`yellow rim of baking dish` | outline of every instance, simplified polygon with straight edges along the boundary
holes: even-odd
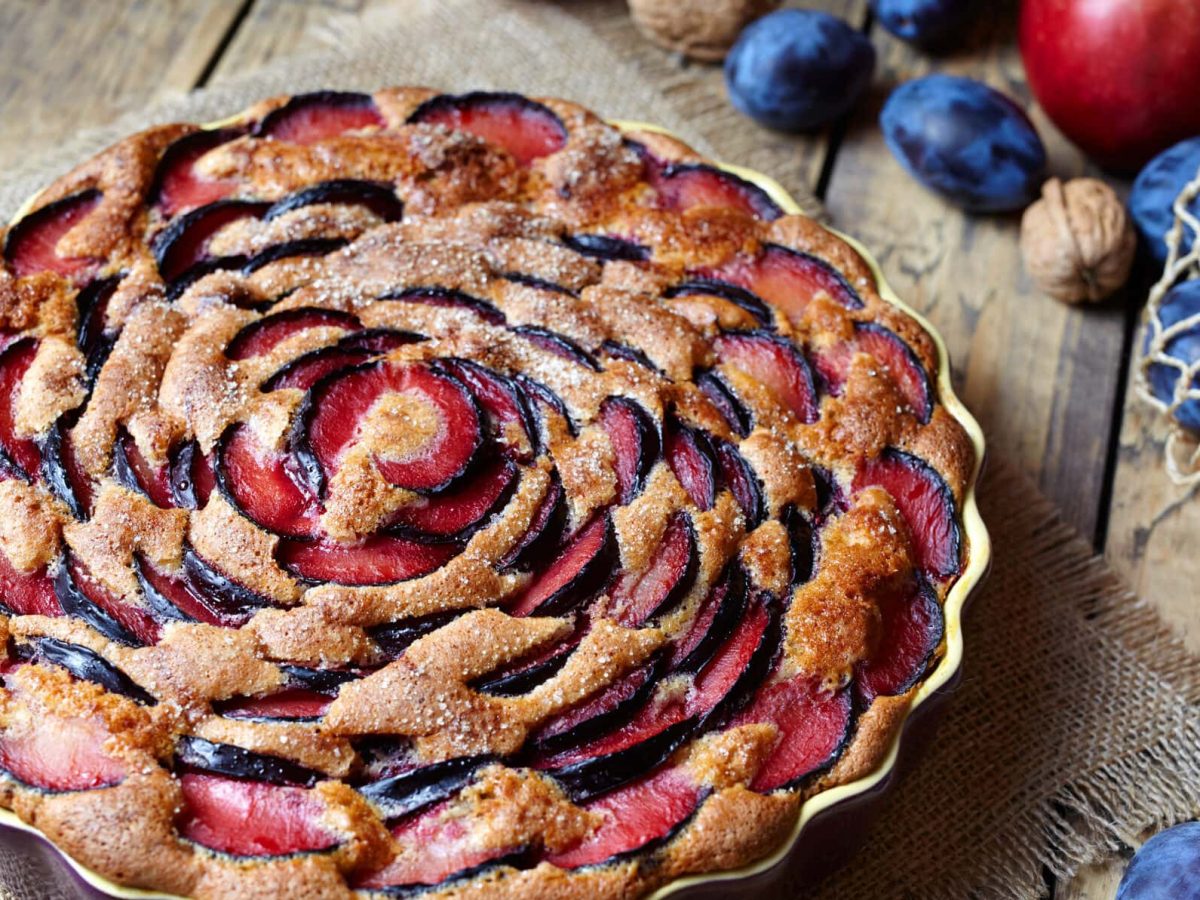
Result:
[[[843,802],[870,792],[891,775],[896,765],[906,724],[917,709],[959,672],[963,657],[962,615],[965,604],[986,575],[991,561],[991,542],[977,505],[977,483],[985,453],[985,441],[980,425],[957,396],[952,385],[947,348],[940,334],[925,317],[900,299],[887,282],[877,261],[857,240],[830,227],[830,231],[853,247],[870,267],[881,296],[917,321],[933,339],[938,351],[937,397],[968,434],[975,453],[974,468],[964,493],[961,512],[968,550],[967,564],[944,601],[945,650],[937,665],[919,686],[902,721],[897,725],[886,752],[871,773],[850,782],[829,788],[805,800],[790,834],[771,854],[755,862],[736,869],[678,877],[650,894],[646,900],[661,900],[695,887],[723,881],[733,882],[758,876],[784,862],[797,846],[805,827],[822,813]],[[119,885],[94,872],[57,847],[40,830],[26,823],[10,810],[0,808],[0,824],[42,837],[87,884],[114,897],[136,900],[185,900],[175,895]],[[786,214],[804,214],[802,209],[778,181],[757,171],[713,160],[712,164],[761,188]],[[650,132],[681,140],[670,130],[647,123],[617,120],[610,123],[623,132]],[[35,205],[40,193],[30,198],[13,218],[14,224]],[[211,130],[238,119],[233,117],[202,126]]]

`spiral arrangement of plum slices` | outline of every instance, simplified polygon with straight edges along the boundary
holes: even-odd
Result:
[[[196,896],[270,895],[280,871],[318,896],[409,894],[479,880],[531,886],[551,875],[622,895],[713,863],[702,851],[724,826],[726,860],[747,861],[783,834],[803,797],[856,774],[847,747],[887,743],[885,706],[904,703],[941,652],[944,596],[965,563],[958,512],[970,464],[968,443],[935,394],[936,351],[925,332],[878,296],[868,269],[846,245],[804,217],[785,214],[765,192],[657,134],[622,133],[571,103],[511,95],[394,89],[371,96],[325,92],[267,102],[217,130],[173,125],[136,135],[59,182],[6,232],[0,290],[0,594],[8,637],[0,718],[1,798],[87,864],[119,880]],[[126,835],[118,854],[103,830],[119,820]]]

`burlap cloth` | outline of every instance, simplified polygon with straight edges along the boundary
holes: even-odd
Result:
[[[995,544],[993,572],[967,615],[965,672],[930,745],[892,791],[863,848],[849,865],[819,886],[787,885],[781,895],[829,898],[1037,897],[1046,894],[1046,872],[1063,879],[1145,829],[1196,815],[1200,795],[1200,666],[1166,632],[1150,609],[1121,586],[1119,580],[1063,522],[1026,477],[994,458],[981,485],[981,507]],[[756,144],[747,132],[713,125],[686,87],[688,74],[668,67],[633,68],[609,35],[598,36],[572,8],[529,0],[409,0],[400,10],[336,32],[336,49],[293,59],[123,117],[108,128],[31,158],[0,184],[0,214],[9,215],[30,192],[119,135],[156,121],[217,119],[269,94],[332,87],[368,89],[386,84],[423,83],[452,89],[507,88],[574,98],[611,117],[637,118],[670,126],[706,152],[777,174],[802,201],[812,202],[785,151]],[[0,847],[0,894],[21,900],[77,897],[81,888],[26,845],[19,851]]]

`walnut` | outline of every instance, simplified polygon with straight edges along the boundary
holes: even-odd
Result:
[[[1044,184],[1041,198],[1026,210],[1022,219],[1020,243],[1027,270],[1041,289],[1052,297],[1067,303],[1103,300],[1126,283],[1135,254],[1136,236],[1125,207],[1114,191],[1102,181],[1091,178],[1077,178],[1064,183],[1053,177]]]
[[[781,0],[628,0],[634,22],[646,37],[663,47],[697,60],[712,62],[721,60],[746,25],[779,6]]]

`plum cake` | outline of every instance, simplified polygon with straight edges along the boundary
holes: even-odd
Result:
[[[768,854],[788,838],[807,797],[870,773],[887,751],[919,685],[945,650],[943,604],[970,554],[959,515],[975,465],[972,442],[937,393],[938,349],[928,332],[880,294],[871,269],[847,243],[806,217],[787,213],[772,190],[723,169],[661,132],[611,125],[569,101],[398,87],[369,94],[323,92],[268,100],[216,126],[164,125],[126,138],[46,188],[3,233],[0,311],[0,619],[6,641],[0,693],[0,802],[79,863],[114,883],[189,897],[640,896],[685,874],[735,869]]]

